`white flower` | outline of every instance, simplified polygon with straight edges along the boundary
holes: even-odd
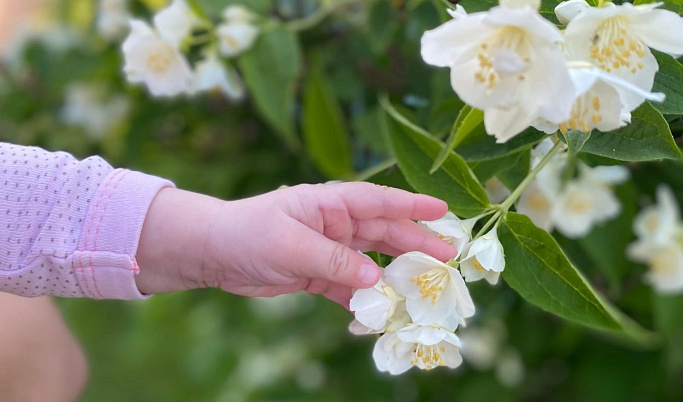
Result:
[[[680,212],[678,203],[670,188],[661,184],[657,189],[657,204],[648,207],[641,211],[635,219],[633,225],[634,231],[640,240],[650,243],[659,244],[664,244],[670,241],[676,234],[677,229],[680,222]]]
[[[397,257],[385,270],[386,282],[390,285],[400,294],[406,298],[406,309],[415,323],[428,325],[442,323],[446,318],[450,321],[463,321],[474,314],[474,306],[468,290],[458,270],[420,252],[410,252]],[[455,320],[448,318],[455,316]]]
[[[253,23],[254,16],[249,10],[241,6],[229,6],[224,10],[223,14],[225,22],[218,26],[216,30],[219,42],[219,47],[222,55],[226,57],[235,57],[251,48],[255,42],[260,32],[260,28]]]
[[[496,284],[502,271],[505,267],[504,251],[499,239],[495,228],[482,236],[476,239],[466,247],[465,253],[460,263],[460,269],[467,282],[476,281],[484,278],[491,284]]]
[[[81,127],[92,137],[100,139],[110,132],[116,125],[121,123],[127,115],[130,109],[130,105],[128,99],[123,96],[116,96],[107,100],[106,88],[99,85],[78,83],[68,87],[66,91],[66,96],[65,105],[61,111],[61,115],[65,123]]]
[[[531,7],[513,8],[498,6],[487,12],[469,14],[465,17],[448,21],[436,29],[425,32],[422,38],[422,57],[427,63],[437,66],[451,68],[451,83],[455,91],[464,102],[485,112],[485,125],[488,133],[496,136],[498,142],[504,142],[517,134],[540,118],[559,124],[569,117],[574,90],[561,50],[557,44],[563,40],[562,33],[552,24],[543,18]]]
[[[576,92],[576,99],[573,105],[570,118],[559,125],[560,132],[567,133],[569,129],[588,132],[595,128],[604,132],[615,130],[629,123],[631,117],[630,112],[645,100],[660,102],[664,100],[664,93],[650,93],[614,75],[605,72],[586,62],[569,62],[569,69]],[[640,103],[633,103],[635,99],[640,99]]]
[[[397,305],[400,301],[404,300],[392,287],[380,280],[373,288],[356,290],[350,301],[350,310],[355,313],[356,320],[368,328],[379,331],[385,329],[389,320],[393,315]]]
[[[162,10],[154,16],[154,24],[161,34],[167,41],[175,46],[179,46],[183,39],[189,35],[196,20],[196,17],[191,9],[184,0],[174,0],[169,6]]]
[[[128,31],[130,26],[129,23],[131,16],[127,8],[127,0],[99,0],[99,10],[97,18],[97,28],[99,33],[108,40],[113,41],[122,38]]]
[[[658,65],[648,46],[677,56],[683,53],[683,18],[670,11],[655,9],[663,3],[657,3],[635,6],[629,3],[618,6],[608,3],[604,7],[596,8],[591,7],[580,12],[568,25],[565,32],[565,43],[571,59],[590,61],[600,68],[634,84],[645,91],[650,91],[653,85],[655,74],[658,70]],[[626,93],[621,99],[627,109],[632,110],[644,100],[638,94]]]
[[[549,232],[553,229],[552,211],[555,204],[555,196],[547,194],[537,183],[537,180],[529,184],[520,197],[517,207],[517,212],[528,216],[537,227]]]
[[[394,375],[400,374],[415,366],[422,369],[430,369],[440,366],[455,368],[461,364],[462,358],[459,352],[460,342],[457,336],[452,332],[439,327],[410,325],[399,331],[382,335],[376,344],[373,353],[373,357],[379,371],[387,371]]]
[[[463,220],[461,220],[451,212],[447,212],[447,214],[441,219],[434,221],[426,221],[420,222],[420,225],[432,232],[436,234],[442,239],[455,247],[459,255],[470,240],[472,229],[479,218],[474,218]]]
[[[215,53],[210,53],[205,59],[198,63],[195,69],[193,84],[193,89],[195,92],[216,91],[221,91],[229,99],[237,101],[242,99],[245,94],[245,90],[244,85],[237,72],[232,68],[227,66],[219,59]]]
[[[629,257],[635,261],[646,263],[649,269],[645,276],[645,281],[651,285],[658,292],[666,294],[683,292],[683,248],[679,242],[670,242],[663,244],[656,244],[644,241],[639,241],[631,244],[627,250]]]
[[[590,176],[586,176],[568,183],[563,191],[559,196],[553,211],[553,219],[556,229],[569,238],[578,238],[588,235],[594,224],[604,222],[618,215],[621,211],[621,204],[610,188]]]
[[[511,194],[509,189],[495,176],[486,181],[484,184],[484,188],[487,194],[489,199],[492,204],[497,204],[504,201],[507,197]]]
[[[564,1],[556,6],[554,10],[556,15],[558,19],[561,24],[566,25],[575,17],[582,11],[590,8],[590,5],[583,0],[567,0],[569,1]]]
[[[125,64],[124,71],[129,82],[146,84],[151,94],[157,96],[172,96],[187,92],[191,87],[193,74],[187,61],[174,44],[164,39],[144,22],[139,20],[132,20],[130,34],[122,46],[125,58]]]

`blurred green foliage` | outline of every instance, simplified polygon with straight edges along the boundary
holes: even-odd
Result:
[[[571,260],[608,299],[647,328],[656,329],[667,339],[664,348],[644,351],[553,316],[525,302],[505,284],[492,288],[477,282],[470,287],[478,310],[472,326],[503,322],[502,343],[521,355],[524,375],[520,385],[504,385],[495,369],[478,370],[466,362],[458,370],[413,371],[398,377],[378,373],[371,358],[374,337],[353,337],[346,331],[352,315],[323,298],[301,294],[273,299],[247,299],[212,290],[156,296],[145,302],[59,300],[65,316],[89,355],[91,379],[82,401],[252,401],[275,400],[310,401],[627,401],[682,400],[683,388],[683,296],[657,296],[640,281],[644,268],[626,260],[622,249],[632,240],[631,221],[637,209],[651,200],[657,183],[668,182],[682,201],[683,187],[680,162],[632,164],[633,181],[616,190],[626,212],[579,242],[554,235]],[[418,56],[420,35],[446,19],[441,0],[378,0],[355,3],[331,13],[321,23],[297,33],[270,31],[252,52],[236,61],[251,94],[243,104],[231,104],[218,94],[169,100],[151,99],[142,88],[125,84],[120,46],[98,37],[94,28],[95,1],[62,0],[57,19],[77,37],[62,48],[38,36],[25,45],[18,56],[0,67],[0,138],[4,141],[71,152],[80,157],[99,153],[112,164],[166,177],[182,188],[230,200],[276,189],[280,185],[364,176],[378,183],[410,188],[392,162],[377,96],[386,92],[406,109],[406,114],[441,139],[447,136],[462,104],[449,86],[447,70],[428,68]],[[108,95],[123,94],[130,102],[130,114],[108,132],[97,135],[64,122],[62,115],[68,88],[75,83],[103,84]],[[480,181],[495,175],[512,188],[529,169],[528,133],[496,150],[483,147],[494,140],[475,130],[458,147],[458,163],[469,163]],[[317,11],[318,0],[201,0],[196,3],[214,19],[227,4],[243,3],[268,19],[299,22]],[[154,1],[133,1],[130,7],[142,17],[149,17]],[[675,138],[680,140],[683,124],[679,116],[667,116]],[[485,163],[508,155],[510,168],[500,172]],[[464,1],[469,11],[490,7],[495,1]],[[582,155],[586,161],[608,159]],[[284,39],[292,51],[280,47]]]

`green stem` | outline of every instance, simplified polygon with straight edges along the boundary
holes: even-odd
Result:
[[[499,210],[492,216],[478,232],[475,238],[477,238],[486,233],[486,232],[494,222],[499,222],[499,218],[501,217],[502,213],[503,212]]]
[[[302,19],[292,21],[284,25],[292,31],[296,32],[306,30],[312,28],[317,25],[333,12],[337,9],[342,7],[356,3],[361,4],[366,4],[376,1],[374,0],[338,0],[319,8],[308,16]]]
[[[551,159],[555,155],[564,148],[564,143],[558,140],[551,150],[547,153],[534,169],[532,170],[503,203],[497,206],[498,211],[490,218],[478,232],[475,238],[477,238],[486,233],[489,228],[495,223],[496,227],[500,221],[500,218],[504,217],[509,209],[517,200],[521,195],[525,189],[533,180],[536,176]]]
[[[189,41],[191,45],[199,45],[203,44],[208,43],[215,39],[215,35],[212,33],[205,33],[203,34],[197,35],[192,37]]]
[[[552,158],[555,155],[564,148],[564,143],[558,140],[551,150],[547,153],[534,169],[533,169],[504,202],[499,207],[502,211],[507,212],[511,206],[515,203],[525,189],[543,168]]]

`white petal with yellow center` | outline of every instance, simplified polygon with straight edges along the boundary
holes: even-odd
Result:
[[[455,269],[425,254],[418,252],[409,252],[398,257],[385,268],[386,282],[395,289],[398,293],[406,298],[406,308],[414,322],[427,325],[439,323],[455,311],[460,319],[471,317],[474,313],[474,306],[468,290],[459,272]]]
[[[586,236],[595,224],[604,222],[617,216],[621,211],[621,204],[614,194],[612,189],[599,182],[592,180],[588,176],[568,183],[560,196],[553,210],[553,219],[556,229],[569,238],[578,238]]]
[[[650,258],[648,262],[649,271],[645,275],[646,282],[650,283],[657,292],[665,294],[683,293],[683,249],[679,243],[669,243],[669,244],[650,248]]]
[[[657,62],[648,47],[674,54],[683,54],[683,19],[673,12],[655,9],[662,3],[634,6],[628,3],[618,6],[609,3],[608,7],[590,8],[577,15],[569,24],[565,32],[565,43],[571,60],[581,60],[590,61],[599,68],[618,77],[630,82],[645,91],[651,90],[658,67]],[[621,99],[628,111],[633,109],[644,100],[634,94],[628,93]]]
[[[173,96],[187,92],[191,88],[192,74],[190,67],[184,56],[173,44],[162,38],[145,23],[134,19],[131,23],[131,32],[122,46],[125,59],[124,71],[129,82],[140,83],[145,83],[151,94],[157,96]]]
[[[424,34],[422,40],[422,56],[426,62],[433,65],[451,68],[451,83],[455,91],[464,102],[485,112],[485,125],[488,133],[496,136],[499,142],[505,142],[533,123],[540,117],[558,124],[568,118],[572,100],[573,88],[562,54],[556,43],[563,41],[560,31],[530,7],[517,8],[495,7],[488,12],[471,14],[456,20],[450,20],[439,27]]]
[[[216,31],[218,38],[220,51],[223,56],[228,57],[235,57],[250,49],[255,42],[260,32],[259,27],[247,22],[225,22],[217,27]]]
[[[566,133],[570,130],[576,130],[588,132],[596,128],[604,132],[615,130],[630,122],[630,112],[646,100],[661,102],[664,98],[664,94],[648,92],[629,82],[595,67],[589,63],[583,62],[569,62],[568,66],[576,92],[570,118],[558,126],[561,132]]]
[[[410,325],[396,333],[384,334],[378,341],[373,352],[373,356],[379,370],[389,372],[394,375],[403,373],[414,366],[427,370],[442,366],[455,368],[461,364],[462,360],[459,351],[460,342],[457,336],[453,333],[438,327]]]
[[[500,274],[505,268],[504,250],[498,238],[496,228],[492,230],[480,237],[474,240],[466,249],[460,264],[460,268],[463,275],[468,282],[479,280],[483,278],[492,284],[496,284]]]
[[[525,189],[520,198],[517,207],[517,212],[528,216],[536,226],[546,231],[551,231],[553,227],[552,215],[552,211],[555,200],[544,193],[534,181]]]
[[[649,206],[639,213],[633,223],[634,231],[640,240],[657,244],[664,244],[671,241],[676,234],[676,230],[680,224],[680,212],[678,203],[670,188],[664,185],[660,185],[657,189],[657,204]]]

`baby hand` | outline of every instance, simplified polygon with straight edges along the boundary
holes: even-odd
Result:
[[[226,202],[197,194],[174,189],[164,189],[156,196],[145,221],[137,256],[141,271],[136,280],[141,293],[157,293],[204,287],[219,287],[227,292],[248,296],[272,296],[304,290],[311,293],[320,293],[347,308],[353,288],[371,288],[379,280],[380,270],[372,260],[358,251],[375,251],[395,256],[410,251],[421,251],[445,261],[457,255],[454,248],[417,225],[413,220],[435,220],[446,214],[447,206],[443,201],[427,196],[367,183],[341,183],[337,184],[303,185],[282,189],[244,200]]]

